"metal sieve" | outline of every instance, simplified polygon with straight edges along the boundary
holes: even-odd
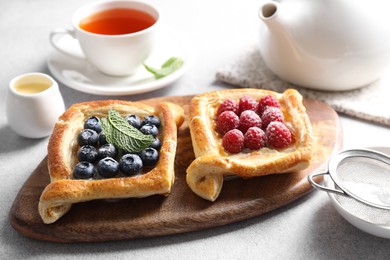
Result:
[[[380,218],[377,222],[389,221],[390,207],[390,157],[382,153],[373,150],[365,149],[353,149],[342,151],[332,156],[328,162],[328,170],[325,172],[313,173],[308,176],[308,180],[313,187],[320,190],[343,196],[350,199],[337,199],[341,202],[348,202],[343,205],[352,205],[352,211],[363,212],[365,216],[371,212],[375,218]],[[330,184],[326,187],[314,181],[314,177],[328,175],[335,185],[333,189]],[[386,216],[382,220],[378,213]],[[350,197],[359,203],[351,202]]]

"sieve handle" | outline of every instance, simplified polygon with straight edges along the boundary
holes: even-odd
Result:
[[[319,190],[320,190],[333,193],[340,195],[347,196],[347,194],[340,190],[328,188],[319,184],[318,183],[314,181],[314,177],[325,175],[329,175],[329,172],[321,172],[319,173],[314,173],[310,174],[307,178],[309,183],[315,188]]]

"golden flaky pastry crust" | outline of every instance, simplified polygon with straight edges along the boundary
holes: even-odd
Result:
[[[138,197],[144,197],[155,194],[169,194],[174,181],[174,160],[177,142],[177,129],[184,121],[183,109],[175,104],[166,102],[160,103],[153,107],[140,103],[115,100],[99,101],[86,102],[73,105],[61,116],[55,126],[48,145],[48,166],[51,182],[44,190],[40,198],[38,209],[44,223],[48,224],[56,221],[68,211],[74,203],[99,199],[104,199]],[[161,121],[159,137],[162,143],[159,160],[155,167],[145,174],[134,177],[112,178],[97,180],[80,180],[72,179],[72,170],[77,162],[76,153],[78,149],[77,138],[78,133],[82,130],[85,119],[91,116],[106,117],[109,110],[115,109],[123,116],[130,114],[136,114],[142,118],[148,115],[157,115]]]
[[[312,135],[311,124],[302,101],[302,97],[296,90],[290,89],[281,94],[272,91],[256,89],[233,89],[206,93],[194,97],[191,102],[189,119],[192,142],[196,159],[190,165],[187,170],[186,181],[190,188],[198,195],[207,200],[213,201],[217,199],[221,190],[225,176],[234,175],[246,178],[271,174],[291,172],[301,170],[309,166],[312,154]],[[285,149],[277,149],[264,148],[254,151],[246,149],[242,152],[237,154],[231,154],[225,151],[221,144],[222,142],[222,137],[216,130],[216,114],[218,106],[226,99],[233,99],[237,101],[243,96],[250,96],[258,100],[263,96],[270,94],[275,96],[281,104],[281,109],[284,115],[286,124],[293,136],[293,143]]]

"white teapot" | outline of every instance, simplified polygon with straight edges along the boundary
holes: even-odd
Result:
[[[299,86],[315,89],[337,91],[355,89],[366,85],[382,77],[390,65],[390,2],[383,0],[281,0],[264,2],[259,11],[259,17],[264,22],[260,29],[260,51],[266,65],[281,78]]]

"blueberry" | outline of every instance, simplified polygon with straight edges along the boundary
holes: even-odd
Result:
[[[77,157],[79,161],[80,162],[85,161],[93,163],[94,162],[98,159],[98,153],[97,149],[93,146],[89,145],[85,145],[81,147],[80,148],[77,153]]]
[[[99,137],[96,131],[89,129],[83,129],[79,134],[77,138],[77,141],[80,146],[87,145],[91,145],[95,146],[98,143]]]
[[[154,137],[154,141],[153,142],[149,147],[153,148],[157,150],[160,150],[161,146],[161,143],[159,139],[157,138],[159,137]]]
[[[129,124],[138,129],[141,127],[141,123],[142,123],[140,118],[136,115],[132,114],[133,115],[129,115],[125,117],[125,119]]]
[[[96,169],[93,164],[89,162],[83,161],[84,162],[79,162],[75,167],[73,171],[73,177],[76,179],[88,179],[92,178],[95,174],[96,173]]]
[[[102,131],[99,135],[99,143],[101,146],[108,143],[107,138],[106,140],[106,136]]]
[[[158,133],[158,128],[154,125],[150,124],[147,124],[143,125],[140,129],[141,132],[145,134],[154,135],[152,136],[156,137]]]
[[[101,122],[99,118],[95,116],[90,116],[92,117],[87,118],[84,123],[84,129],[91,129],[99,133],[102,131],[102,127]]]
[[[134,154],[126,154],[120,159],[119,164],[119,165],[121,172],[127,176],[130,176],[135,175],[141,173],[143,166],[142,160],[141,159],[138,155]]]
[[[159,118],[158,117],[154,115],[149,115],[151,116],[146,116],[143,121],[143,125],[150,124],[154,125],[158,128],[159,128],[161,123]]]
[[[159,154],[157,150],[153,148],[147,148],[140,153],[140,157],[143,163],[143,165],[148,166],[152,166],[156,164],[159,158]]]
[[[102,145],[98,150],[98,155],[99,159],[104,159],[102,158],[108,157],[115,158],[117,155],[117,151],[116,147],[112,144],[107,143],[107,144]]]
[[[98,163],[98,171],[101,177],[102,176],[103,178],[107,178],[114,177],[119,171],[119,164],[115,159],[108,157],[101,159]]]

